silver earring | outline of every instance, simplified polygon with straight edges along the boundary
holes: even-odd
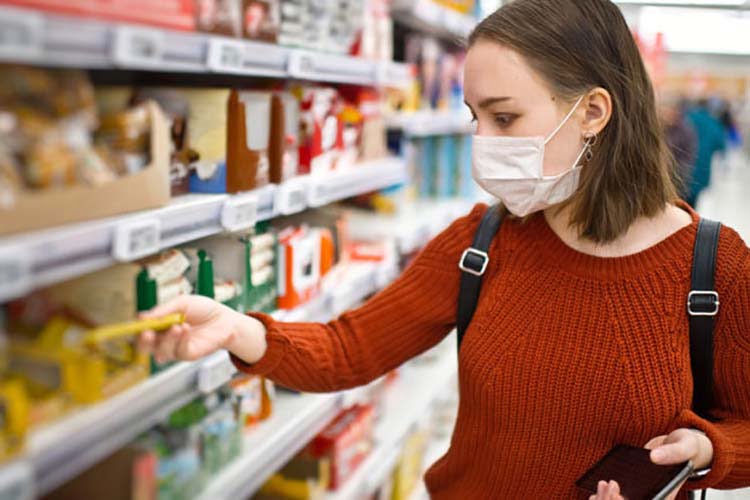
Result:
[[[587,163],[591,162],[594,155],[593,151],[593,147],[596,143],[598,138],[597,134],[592,132],[588,132],[584,134],[584,140],[586,141],[585,146],[586,150],[584,154],[585,159]]]

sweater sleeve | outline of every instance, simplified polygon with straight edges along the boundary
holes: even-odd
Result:
[[[706,433],[714,446],[714,457],[710,472],[699,481],[689,481],[687,489],[713,488],[718,489],[733,489],[750,487],[750,252],[744,247],[744,263],[735,277],[735,281],[726,296],[721,297],[722,316],[717,325],[714,349],[714,384],[715,408],[711,414],[719,420],[712,423],[697,416],[693,411],[685,410],[680,414],[676,427],[696,428]]]
[[[359,386],[373,380],[440,342],[455,326],[460,274],[457,267],[461,253],[471,242],[475,231],[486,209],[485,205],[477,205],[470,214],[458,220],[428,244],[414,261],[394,283],[359,307],[326,324],[314,323],[289,323],[279,322],[266,315],[253,314],[266,325],[267,352],[258,363],[249,366],[233,356],[233,363],[244,372],[264,375],[282,385],[296,390],[312,392],[329,392]]]

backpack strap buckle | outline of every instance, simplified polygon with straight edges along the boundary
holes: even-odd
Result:
[[[719,312],[720,302],[718,292],[714,291],[700,290],[694,290],[689,293],[687,303],[687,308],[689,316],[706,316],[711,317],[716,316]]]
[[[487,253],[472,247],[465,249],[462,255],[459,264],[459,268],[463,271],[472,275],[481,277],[486,272],[489,262],[489,257]]]

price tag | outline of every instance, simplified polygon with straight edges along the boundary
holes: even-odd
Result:
[[[198,388],[201,393],[208,394],[213,392],[229,381],[236,372],[236,369],[229,358],[227,352],[219,352],[206,359],[201,366],[198,375]]]
[[[164,39],[163,35],[160,31],[146,28],[131,26],[118,26],[114,34],[114,41],[112,51],[113,62],[119,66],[137,66],[151,68],[160,66],[162,62]]]
[[[26,462],[17,462],[3,465],[2,469],[0,469],[0,500],[31,500],[35,497],[34,492],[33,470],[30,464]]]
[[[296,178],[288,181],[278,187],[276,194],[276,205],[278,213],[282,215],[289,215],[303,211],[307,208],[309,183],[307,178]]]
[[[221,223],[223,228],[228,231],[234,232],[252,228],[257,222],[258,201],[256,194],[242,194],[230,197],[224,204],[221,216]]]
[[[117,260],[123,262],[128,262],[156,253],[161,249],[160,234],[161,226],[159,220],[148,218],[122,222],[115,230],[113,245],[113,257]]]
[[[31,289],[32,282],[31,277],[31,266],[28,254],[20,249],[4,249],[0,251],[0,302],[23,295]]]
[[[35,59],[42,56],[44,45],[44,20],[41,14],[11,9],[0,9],[0,57],[14,59]]]
[[[304,78],[310,77],[311,74],[315,72],[315,64],[314,55],[306,52],[298,51],[294,51],[290,54],[289,63],[289,72],[293,77]]]
[[[207,61],[209,69],[218,72],[236,73],[242,70],[244,65],[244,46],[242,42],[220,38],[211,38],[209,42]]]

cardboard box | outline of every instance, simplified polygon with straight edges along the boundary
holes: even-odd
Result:
[[[166,205],[170,199],[169,158],[169,131],[167,122],[162,112],[156,104],[150,103],[149,108],[151,123],[151,163],[140,172],[119,178],[100,186],[91,186],[79,185],[68,188],[52,189],[40,191],[22,191],[13,194],[14,202],[8,207],[0,207],[0,235],[4,235],[96,219]]]

